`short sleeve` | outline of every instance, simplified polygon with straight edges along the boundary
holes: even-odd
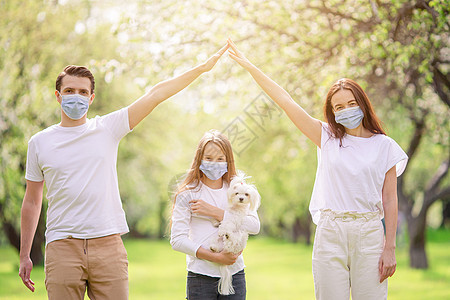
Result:
[[[321,122],[322,131],[321,134],[321,149],[323,149],[323,147],[328,140],[332,137],[332,134],[329,127],[327,123],[323,122]]]
[[[408,161],[408,157],[401,147],[396,143],[393,139],[389,138],[389,144],[388,157],[386,166],[385,171],[386,172],[392,168],[392,167],[396,166],[396,171],[397,177],[401,175],[404,171],[406,167]]]
[[[36,142],[34,138],[31,138],[28,143],[27,157],[26,166],[26,170],[25,179],[32,181],[39,182],[43,181],[44,179],[43,173],[39,165],[38,160],[38,155],[37,151]]]
[[[95,117],[100,119],[101,124],[105,127],[111,132],[113,136],[119,140],[123,138],[127,134],[131,131],[129,125],[128,111],[128,107],[126,107],[121,109],[100,117],[99,116]]]

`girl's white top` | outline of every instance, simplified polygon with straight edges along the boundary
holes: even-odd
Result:
[[[310,211],[314,223],[318,224],[321,209],[330,209],[334,211],[371,212],[380,212],[383,216],[382,195],[382,189],[387,171],[396,166],[397,177],[401,175],[405,169],[408,159],[405,153],[395,141],[386,135],[376,134],[369,138],[356,137],[347,134],[342,138],[342,147],[338,138],[333,137],[327,123],[322,123],[321,146],[318,150],[318,165],[314,187],[310,204]]]
[[[220,277],[219,264],[197,258],[196,253],[201,246],[209,250],[210,242],[212,238],[217,236],[218,228],[213,226],[211,218],[192,213],[189,201],[199,199],[219,208],[225,210],[224,221],[229,215],[226,209],[228,204],[227,195],[228,186],[225,182],[221,189],[213,189],[201,183],[198,187],[192,190],[186,190],[177,195],[172,217],[171,238],[171,244],[173,249],[187,254],[186,258],[188,271],[213,277]],[[260,229],[260,222],[256,211],[252,211],[245,217],[244,224],[244,229],[250,234],[257,234]],[[241,270],[245,267],[242,253],[233,265],[228,266],[232,275]]]

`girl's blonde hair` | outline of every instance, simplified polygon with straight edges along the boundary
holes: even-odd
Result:
[[[229,184],[232,177],[236,175],[236,171],[235,166],[233,153],[231,144],[227,137],[221,133],[217,130],[208,130],[203,136],[200,140],[193,160],[190,168],[185,178],[182,183],[178,187],[174,199],[174,204],[177,195],[182,192],[186,190],[190,190],[195,189],[199,186],[201,180],[205,175],[201,172],[199,168],[204,154],[205,148],[208,143],[213,143],[219,147],[225,156],[227,164],[228,171],[223,175],[222,179],[228,184]]]

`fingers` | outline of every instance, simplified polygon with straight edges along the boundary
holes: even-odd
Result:
[[[35,289],[34,284],[35,284],[30,278],[30,273],[25,269],[24,269],[19,272],[19,276],[20,276],[22,280],[24,285],[33,292],[34,292]]]
[[[217,53],[219,56],[223,55],[225,52],[230,46],[228,43],[220,49]]]
[[[228,252],[222,251],[221,254],[223,255],[224,259],[223,264],[230,265],[234,264],[237,260],[239,256],[239,254],[236,254]]]
[[[380,284],[381,283],[385,280],[383,273],[383,261],[380,257],[378,268],[380,280]]]
[[[230,51],[229,50],[229,55],[233,60],[238,61],[239,59],[237,56]]]
[[[379,260],[378,269],[380,276],[380,278],[383,272],[383,262],[381,258]]]
[[[231,49],[230,49],[228,50],[229,54],[231,54],[237,57],[240,55],[238,55]]]
[[[238,63],[242,66],[243,64],[243,62],[241,58],[235,54],[233,54],[230,50],[229,52],[229,56]]]
[[[389,277],[392,277],[396,271],[396,264],[393,268],[392,272]]]
[[[386,279],[393,276],[396,270],[396,264],[392,266],[389,267],[385,266],[380,260],[380,265],[382,266],[380,270],[379,269],[380,279],[380,283],[381,283]]]
[[[235,53],[236,57],[237,56],[241,55],[240,51],[237,48],[233,41],[229,38],[227,41],[231,48]]]
[[[30,279],[25,280],[27,281],[23,281],[25,285],[28,289],[31,289],[29,290],[33,292],[35,291],[34,282]]]

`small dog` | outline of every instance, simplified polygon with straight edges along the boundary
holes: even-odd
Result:
[[[219,252],[223,251],[237,254],[243,251],[247,244],[248,234],[245,230],[243,225],[244,219],[248,214],[248,212],[257,210],[260,204],[260,196],[255,186],[247,184],[245,181],[246,177],[241,173],[234,177],[231,181],[227,192],[228,200],[228,217],[219,224],[219,222],[213,225],[218,226],[218,236],[213,239],[210,244],[211,251],[215,252]],[[220,265],[221,277],[218,288],[219,294],[226,295],[234,294],[234,289],[232,285],[232,278],[227,265]]]

